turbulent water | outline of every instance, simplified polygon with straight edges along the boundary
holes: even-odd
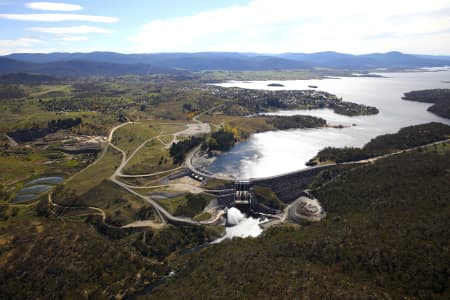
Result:
[[[324,118],[332,125],[342,124],[349,127],[341,129],[330,128],[318,129],[305,129],[266,132],[252,135],[248,141],[236,145],[230,152],[219,157],[209,168],[211,172],[230,174],[238,178],[253,178],[276,175],[305,168],[305,163],[326,146],[342,147],[347,146],[362,146],[371,139],[381,134],[397,132],[402,127],[434,121],[450,124],[449,120],[437,116],[427,111],[429,104],[401,100],[403,93],[413,90],[439,88],[450,88],[450,68],[442,71],[391,73],[383,73],[384,78],[364,77],[347,77],[336,79],[283,81],[228,82],[220,85],[226,87],[238,87],[251,89],[284,90],[296,90],[309,89],[308,85],[317,85],[318,89],[335,94],[345,100],[377,107],[380,111],[378,115],[350,117],[336,114],[329,109],[286,111],[280,111],[272,114],[281,115],[311,115]],[[274,83],[282,83],[285,87],[268,87],[267,84]]]
[[[231,207],[227,213],[227,224],[225,236],[215,241],[217,243],[222,241],[226,239],[230,239],[234,237],[243,237],[241,238],[250,237],[256,237],[260,235],[263,230],[259,225],[261,221],[252,217],[248,217],[235,207]]]

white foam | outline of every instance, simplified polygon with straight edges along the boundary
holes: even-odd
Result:
[[[245,215],[238,209],[234,207],[232,207],[228,210],[227,215],[227,221],[228,225],[232,225],[233,226],[238,224],[244,220],[245,219]]]
[[[234,237],[239,237],[243,238],[250,237],[257,237],[262,233],[263,229],[258,225],[262,222],[259,219],[248,217],[244,214],[238,209],[233,207],[228,210],[227,217],[227,224],[232,226],[226,228],[226,232],[224,236],[220,238],[212,243],[217,243],[221,242],[226,239],[231,239]]]

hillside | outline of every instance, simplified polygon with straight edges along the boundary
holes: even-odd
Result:
[[[450,240],[449,227],[450,204],[448,200],[450,175],[446,170],[450,168],[449,144],[444,148],[432,148],[427,151],[408,153],[380,161],[372,165],[343,172],[338,178],[314,192],[327,212],[327,218],[322,222],[303,227],[283,227],[270,229],[262,237],[254,239],[234,239],[178,259],[176,276],[152,292],[151,299],[235,299],[260,298],[283,299],[303,298],[318,299],[416,298],[429,299],[447,299],[450,295],[447,263],[450,259],[448,250]]]

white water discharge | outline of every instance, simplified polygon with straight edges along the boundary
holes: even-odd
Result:
[[[238,209],[233,207],[228,210],[227,217],[227,221],[228,227],[226,227],[226,231],[225,235],[221,238],[212,243],[217,243],[221,242],[226,239],[231,239],[234,237],[239,237],[243,238],[250,237],[257,237],[262,233],[263,229],[259,225],[261,221],[259,219],[248,217],[244,214]]]

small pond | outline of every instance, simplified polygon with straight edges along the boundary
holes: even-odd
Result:
[[[26,202],[37,199],[41,194],[47,192],[52,189],[57,185],[64,181],[63,177],[57,176],[49,176],[47,177],[43,177],[37,178],[26,183],[22,189],[18,191],[16,197],[12,201],[14,204]]]

